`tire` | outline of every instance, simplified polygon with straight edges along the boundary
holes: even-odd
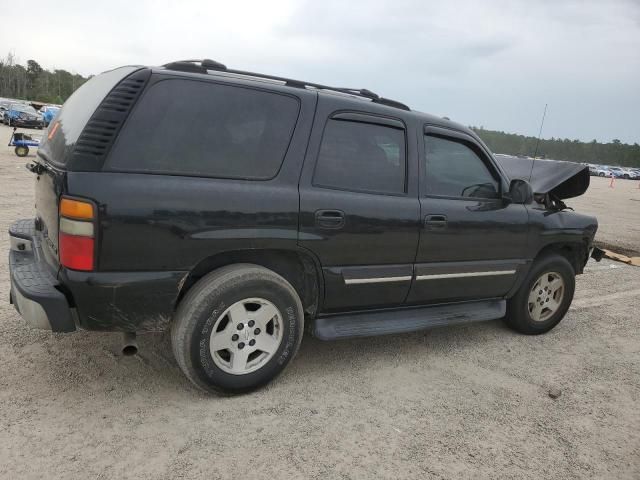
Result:
[[[628,174],[624,174],[623,178],[625,179],[629,179],[630,178]]]
[[[171,332],[172,347],[178,364],[189,380],[204,391],[233,394],[248,392],[264,385],[281,373],[298,351],[304,331],[304,314],[301,302],[295,290],[287,280],[269,269],[251,264],[237,264],[218,269],[199,280],[188,292],[179,304]],[[260,344],[268,347],[262,352]],[[217,345],[223,349],[211,350]]]
[[[16,146],[14,150],[15,154],[19,157],[23,157],[27,156],[29,152],[29,148],[25,146]]]
[[[507,310],[506,321],[509,326],[520,333],[531,335],[543,334],[554,328],[564,317],[571,304],[575,289],[575,272],[569,261],[563,256],[553,253],[548,253],[535,260],[530,270],[517,293],[507,302]],[[547,288],[551,294],[546,294],[543,283],[545,278],[549,282]],[[557,289],[559,280],[562,284],[562,293]]]
[[[603,177],[606,175],[602,172],[601,171],[598,175],[598,176]]]

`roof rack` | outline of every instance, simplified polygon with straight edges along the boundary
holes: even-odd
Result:
[[[371,91],[366,89],[346,88],[335,87],[303,81],[277,76],[227,68],[224,64],[210,59],[203,59],[201,60],[183,60],[171,62],[163,65],[166,69],[196,73],[207,73],[211,70],[240,75],[283,82],[287,86],[298,88],[309,88],[319,90],[328,90],[361,97],[369,99],[374,103],[380,104],[409,111],[410,107],[400,102],[382,97]]]

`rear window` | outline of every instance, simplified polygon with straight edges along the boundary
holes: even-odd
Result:
[[[107,94],[125,77],[140,67],[128,66],[105,72],[92,78],[75,91],[63,105],[55,121],[50,126],[39,149],[46,158],[56,163],[65,163],[73,147],[90,118]]]
[[[23,104],[14,104],[11,106],[11,110],[19,112],[31,113],[35,114],[36,110],[31,106]]]
[[[295,126],[300,104],[294,97],[247,88],[186,79],[168,79],[160,81],[148,89],[125,125],[111,153],[107,168],[111,170],[261,180],[273,178],[280,168]]]
[[[362,192],[388,194],[401,194],[405,192],[406,181],[405,134],[404,130],[375,124],[330,119],[326,125],[312,183],[317,186]]]

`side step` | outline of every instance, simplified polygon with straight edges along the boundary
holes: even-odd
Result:
[[[502,318],[506,312],[506,301],[501,299],[495,300],[479,301],[387,311],[352,313],[316,318],[314,328],[314,336],[322,340],[332,340],[412,332],[436,327],[491,320]]]

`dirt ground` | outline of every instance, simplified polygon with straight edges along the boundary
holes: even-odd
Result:
[[[569,199],[565,203],[579,212],[597,216],[599,227],[596,239],[600,245],[626,255],[633,256],[640,256],[640,181],[634,180],[615,179],[611,188],[611,180],[607,178],[591,177],[591,182],[587,194],[573,199]]]
[[[640,478],[640,269],[605,260],[589,264],[586,273],[578,278],[575,302],[563,322],[549,334],[534,337],[517,335],[498,321],[407,335],[327,343],[306,336],[296,360],[279,379],[257,393],[231,398],[208,397],[189,385],[174,362],[166,334],[141,336],[139,357],[119,356],[119,335],[81,332],[66,336],[28,329],[8,301],[9,286],[6,260],[0,263],[0,479],[31,479],[318,478],[342,479],[401,478]],[[640,191],[637,182],[619,180],[614,189],[608,189],[608,180],[596,179],[585,197],[568,202],[579,211],[599,214],[599,240],[639,250]],[[13,220],[33,215],[33,177],[6,145],[10,130],[2,125],[0,135],[0,230],[4,233]],[[0,252],[8,249],[7,234],[0,234]],[[559,399],[549,398],[549,389],[560,389]]]

